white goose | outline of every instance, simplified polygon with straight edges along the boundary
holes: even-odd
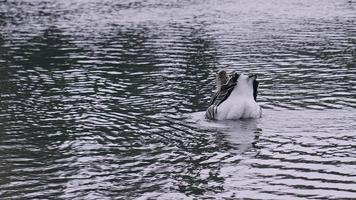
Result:
[[[261,117],[262,113],[260,106],[256,103],[258,84],[260,83],[256,80],[257,76],[255,75],[248,75],[233,73],[228,80],[228,78],[225,71],[219,71],[217,75],[217,91],[213,97],[205,114],[206,119],[219,120],[234,119],[253,118],[257,118]]]

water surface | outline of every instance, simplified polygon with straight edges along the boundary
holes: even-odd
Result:
[[[61,0],[56,2],[44,0],[6,0],[0,2],[0,199],[233,199],[240,198],[265,199],[356,199],[356,134],[356,61],[356,2],[344,0],[308,1],[304,0],[232,1],[162,1]],[[213,122],[205,121],[202,116],[215,87],[214,72],[223,68],[240,72],[258,74],[260,82],[258,101],[264,109],[264,117],[256,120]]]

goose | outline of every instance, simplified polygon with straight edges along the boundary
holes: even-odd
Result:
[[[205,114],[205,118],[212,120],[233,120],[249,118],[260,118],[262,115],[262,110],[260,106],[256,103],[257,95],[257,91],[259,83],[256,79],[257,79],[257,75],[251,74],[252,75],[239,74],[233,71],[232,75],[228,76],[225,70],[220,70],[216,76],[217,90],[210,102]]]

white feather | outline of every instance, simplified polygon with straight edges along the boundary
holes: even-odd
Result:
[[[234,88],[229,97],[222,103],[218,106],[217,111],[217,120],[233,119],[252,118],[257,118],[261,117],[262,112],[260,107],[254,99],[253,94],[253,83],[254,79],[242,74],[238,79],[237,84]]]

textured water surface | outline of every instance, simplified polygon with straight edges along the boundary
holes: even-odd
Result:
[[[356,199],[356,21],[356,2],[351,0],[317,0],[219,1],[158,1],[64,0],[55,1],[39,0],[0,0],[0,199],[234,199],[238,198],[269,199]],[[258,74],[260,83],[258,101],[263,108],[264,118],[253,120],[214,122],[204,120],[202,115],[215,88],[214,73],[223,68],[232,71]]]

